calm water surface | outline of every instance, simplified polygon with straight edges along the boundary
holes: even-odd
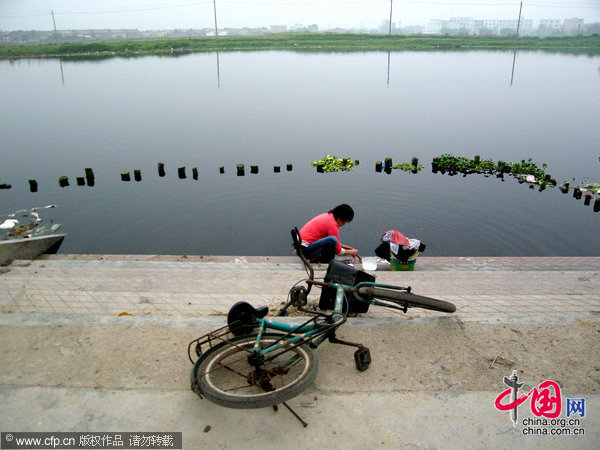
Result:
[[[600,255],[600,213],[554,188],[540,193],[507,177],[506,181],[474,175],[464,178],[430,173],[431,158],[444,153],[506,161],[533,158],[560,182],[600,182],[600,57],[518,52],[512,75],[513,52],[399,53],[388,53],[310,54],[287,52],[258,52],[250,53],[223,53],[215,54],[73,62],[49,60],[0,61],[0,183],[12,184],[12,190],[0,190],[0,214],[51,203],[59,206],[49,214],[69,233],[60,251],[64,253],[215,254],[290,255],[289,229],[344,201],[356,210],[356,220],[342,229],[342,240],[359,248],[364,255],[372,255],[381,233],[394,228],[429,245],[426,255]],[[353,173],[317,174],[310,162],[327,154],[358,159],[362,162]],[[375,162],[389,156],[401,163],[417,156],[426,168],[417,175],[395,171],[389,175],[374,172]],[[85,166],[95,169],[95,187],[77,187],[75,177],[84,175]],[[143,182],[120,182],[120,171],[141,169]],[[38,179],[39,193],[29,193],[29,178]],[[179,166],[187,166],[188,179],[180,180],[176,173]],[[57,179],[68,175],[72,186],[60,189]],[[236,177],[235,165],[246,164],[246,177]],[[158,178],[157,162],[165,162],[167,176]],[[248,173],[250,163],[261,167],[256,175]],[[191,179],[191,167],[198,167],[199,180]],[[273,165],[282,165],[282,173],[273,173]],[[291,173],[285,170],[286,163],[294,164]]]

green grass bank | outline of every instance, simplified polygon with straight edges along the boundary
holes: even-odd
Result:
[[[28,45],[0,45],[0,59],[52,57],[69,58],[90,58],[125,57],[151,55],[175,55],[200,52],[281,50],[315,52],[394,51],[413,51],[446,50],[459,51],[482,50],[527,50],[551,52],[596,55],[600,54],[600,35],[559,37],[504,37],[496,36],[482,37],[412,35],[408,36],[395,35],[340,34],[330,33],[282,33],[248,37],[230,36],[178,39],[114,41],[81,43],[59,43]]]

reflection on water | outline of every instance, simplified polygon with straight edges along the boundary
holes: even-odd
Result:
[[[515,67],[516,55],[517,51],[515,49],[513,52],[513,60],[512,65],[511,78],[510,85],[512,86],[513,84]]]
[[[65,81],[63,69],[62,60],[59,60],[61,76],[61,78],[63,89],[65,86]]]
[[[390,78],[390,63],[391,53],[389,50],[387,53],[387,85],[389,88]]]
[[[216,58],[217,74],[217,87],[220,88],[220,70],[219,57],[219,53],[217,50],[216,54]]]
[[[0,63],[0,94],[8,107],[0,110],[1,159],[0,182],[14,186],[0,192],[0,203],[5,213],[42,204],[59,204],[60,220],[68,234],[61,252],[224,254],[290,254],[289,229],[344,201],[356,210],[356,219],[342,230],[342,238],[368,256],[377,245],[380,232],[395,228],[426,243],[428,255],[600,255],[600,213],[556,189],[536,192],[514,181],[477,176],[457,177],[431,173],[428,162],[442,153],[512,162],[531,157],[558,180],[579,184],[599,181],[598,149],[598,57],[519,52],[518,84],[515,80],[516,52],[393,52],[313,54],[284,52],[196,54],[171,58],[152,57],[60,63],[60,74],[48,59]],[[362,161],[354,173],[318,174],[310,163],[330,154]],[[399,163],[418,157],[426,169],[420,173],[375,173],[375,163],[389,156]],[[95,170],[95,185],[59,187],[58,177],[81,178],[86,167]],[[237,178],[235,168],[239,164],[259,165],[259,173]],[[198,180],[177,178],[177,167],[198,168]],[[120,173],[139,169],[143,181],[121,182]],[[290,163],[295,170],[276,173],[272,168]],[[165,162],[166,177],[158,177],[156,163]],[[29,192],[28,179],[38,180],[38,192]],[[383,55],[387,56],[386,83],[382,81]],[[507,84],[507,68],[512,62],[511,83]]]

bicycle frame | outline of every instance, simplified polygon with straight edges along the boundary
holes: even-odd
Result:
[[[329,316],[334,323],[326,324],[317,324],[318,315],[312,318],[300,326],[296,326],[269,318],[265,319],[258,319],[258,325],[259,329],[255,346],[254,347],[254,352],[263,356],[273,351],[293,343],[292,348],[297,345],[302,345],[310,341],[312,346],[316,348],[329,337],[328,332],[337,328],[345,322],[346,318],[342,312],[345,292],[349,287],[344,285],[336,284],[330,285],[336,288],[335,311]],[[260,341],[263,334],[268,329],[285,332],[287,336],[293,336],[288,339],[282,340],[263,349],[260,348]]]
[[[393,290],[410,290],[406,288],[372,282],[363,282],[353,286],[334,283],[325,283],[308,279],[309,286],[314,284],[323,286],[327,285],[336,288],[334,311],[330,313],[319,313],[309,310],[315,315],[300,325],[289,324],[272,318],[258,318],[255,325],[258,329],[256,341],[253,349],[258,361],[268,361],[297,346],[307,344],[315,349],[327,339],[332,342],[349,344],[361,348],[362,346],[338,340],[334,335],[334,331],[346,321],[346,317],[343,313],[345,295],[353,295],[357,300],[374,305],[400,310],[406,313],[407,305],[401,307],[387,303],[383,303],[374,299],[366,299],[359,295],[360,288],[372,286],[385,288]],[[203,355],[202,345],[208,344],[209,348],[213,348],[213,341],[233,343],[229,335],[229,326],[225,326],[191,342],[188,348],[188,354],[191,361],[195,362],[191,355],[191,347],[193,343],[197,343],[196,355]],[[261,344],[262,335],[269,330],[285,333],[283,337],[275,343],[263,348]],[[317,323],[318,318],[323,318],[328,323]],[[283,348],[281,352],[276,351]]]
[[[313,312],[314,316],[299,325],[282,322],[271,317],[257,319],[255,324],[258,329],[256,341],[253,349],[258,361],[268,361],[297,346],[307,344],[315,348],[328,339],[333,342],[343,342],[336,339],[333,332],[347,320],[342,311],[346,292],[353,287],[340,284],[330,284],[336,288],[335,310],[330,313]],[[203,355],[216,345],[223,343],[236,344],[230,333],[230,326],[229,324],[188,343],[188,355],[190,360],[196,367]],[[268,330],[278,331],[284,333],[281,339],[267,347],[261,348],[261,339]],[[196,342],[196,353],[198,360],[193,360],[191,348]],[[312,281],[313,284],[326,284]],[[207,344],[208,350],[203,349]],[[281,352],[276,351],[283,348]]]

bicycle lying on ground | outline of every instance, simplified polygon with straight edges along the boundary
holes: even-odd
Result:
[[[361,344],[338,339],[335,334],[338,328],[346,322],[347,313],[353,309],[364,312],[370,304],[405,311],[409,308],[415,307],[451,313],[457,308],[451,303],[432,298],[413,294],[410,287],[402,287],[375,283],[374,277],[338,262],[330,262],[324,281],[315,280],[313,267],[302,254],[298,229],[292,231],[293,245],[307,272],[306,287],[297,284],[289,291],[289,300],[279,312],[277,316],[284,316],[291,305],[310,317],[298,325],[268,317],[268,306],[256,308],[246,302],[239,302],[232,306],[227,317],[227,325],[194,340],[188,346],[188,357],[194,365],[191,373],[192,391],[221,406],[242,409],[266,407],[282,404],[288,409],[306,426],[306,424],[285,402],[300,394],[312,384],[316,378],[318,362],[313,350],[325,341],[356,347],[354,358],[357,369],[361,371],[368,369],[371,359],[369,349]],[[321,301],[332,304],[332,311],[307,309],[307,298],[313,285],[322,288]],[[373,281],[359,281],[362,277]],[[274,329],[277,333],[267,332]]]

